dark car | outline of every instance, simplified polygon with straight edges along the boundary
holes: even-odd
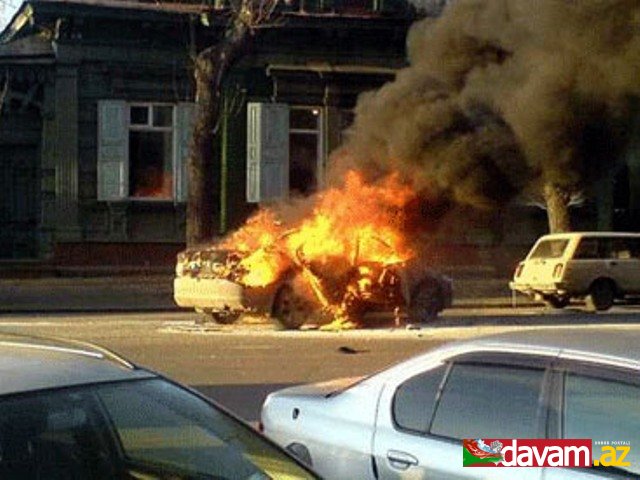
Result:
[[[250,427],[198,394],[155,373],[138,367],[110,352],[95,346],[77,342],[44,340],[0,334],[0,478],[21,480],[40,479],[136,479],[207,480],[236,479],[253,480],[272,479],[314,479],[318,477]]]

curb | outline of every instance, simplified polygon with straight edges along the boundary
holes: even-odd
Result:
[[[155,307],[151,306],[125,305],[121,304],[116,306],[97,306],[93,307],[77,306],[49,306],[45,305],[37,306],[30,305],[20,306],[0,306],[0,315],[23,314],[35,314],[40,313],[55,314],[110,313],[124,313],[129,312],[152,313],[193,313],[195,309],[191,309],[174,306],[163,305]],[[452,306],[443,311],[454,310],[493,309],[506,309],[517,310],[527,308],[543,307],[542,304],[530,302],[519,302],[515,307],[509,302],[493,302],[480,299],[471,299],[468,301],[463,301],[459,303],[454,302]]]
[[[117,307],[91,308],[76,308],[72,307],[64,308],[65,307],[58,308],[54,307],[48,308],[41,308],[27,307],[23,308],[19,307],[15,308],[0,308],[0,316],[4,315],[41,314],[93,314],[102,313],[106,314],[113,313],[176,313],[182,310],[178,307],[173,308],[165,307],[144,307],[121,306]]]

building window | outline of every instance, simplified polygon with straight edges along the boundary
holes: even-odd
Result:
[[[129,196],[135,198],[172,199],[174,195],[173,188],[174,170],[173,153],[174,107],[169,105],[131,105],[130,110],[129,137]]]
[[[123,101],[110,100],[98,102],[98,199],[107,201],[124,200],[141,200],[186,201],[186,164],[193,117],[193,105],[188,103],[172,104],[150,103],[127,103]]]
[[[249,102],[247,106],[247,201],[253,203],[280,200],[290,196],[309,195],[324,187],[326,141],[325,128],[325,109],[321,107],[293,106],[282,103],[269,103]]]
[[[291,194],[308,195],[321,188],[324,180],[323,124],[323,113],[321,108],[315,107],[291,107],[290,111],[289,148],[289,186]]]

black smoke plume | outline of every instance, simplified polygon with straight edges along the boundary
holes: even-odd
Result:
[[[461,0],[450,2],[438,18],[427,18],[414,24],[408,36],[408,67],[399,72],[395,80],[376,91],[361,95],[356,110],[356,116],[346,144],[335,159],[330,177],[337,183],[346,169],[353,168],[366,173],[371,181],[395,171],[423,195],[441,205],[446,203],[486,207],[500,205],[524,189],[540,191],[543,185],[552,184],[570,191],[580,191],[616,165],[628,142],[637,97],[640,92],[640,3],[636,0]]]

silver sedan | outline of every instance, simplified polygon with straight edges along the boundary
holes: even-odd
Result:
[[[421,479],[456,480],[461,479],[578,480],[640,478],[640,328],[593,327],[528,330],[452,344],[414,358],[368,378],[350,379],[290,388],[271,394],[263,405],[262,426],[268,436],[310,465],[327,479]],[[593,459],[599,459],[603,442],[615,442],[622,449],[631,446],[621,464],[588,468],[463,468],[462,439],[491,439],[593,439]]]

